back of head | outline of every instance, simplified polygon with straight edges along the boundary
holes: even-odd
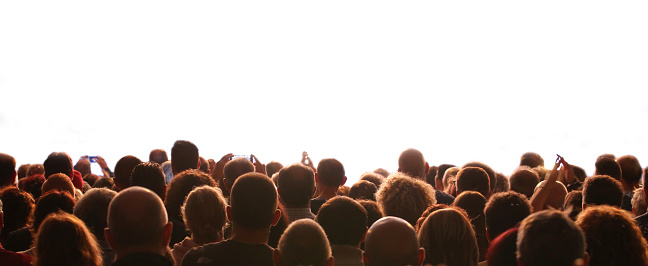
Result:
[[[476,236],[471,224],[468,219],[458,210],[451,208],[447,208],[432,212],[423,223],[418,234],[421,245],[425,250],[426,255],[424,263],[435,265],[441,264],[450,265],[477,265],[479,258],[479,254]]]
[[[86,227],[83,222],[73,215],[63,212],[59,212],[48,216],[43,222],[39,230],[34,243],[34,265],[103,265],[100,247],[94,237]]]
[[[30,195],[30,194],[13,186],[8,186],[0,189],[0,199],[4,204],[0,211],[4,213],[4,227],[2,231],[8,233],[28,225],[31,218],[34,207],[34,200]]]
[[[201,157],[199,157],[200,163],[199,170],[200,170],[205,173],[210,174],[209,166],[209,162],[205,158]]]
[[[533,152],[527,152],[522,155],[520,159],[520,166],[527,166],[531,168],[534,168],[540,166],[544,166],[544,161],[542,157],[537,153]]]
[[[138,187],[130,187],[118,193],[109,204],[107,217],[109,242],[115,252],[119,253],[132,248],[162,249],[167,245],[164,241],[164,233],[167,222],[167,213],[161,199],[154,193],[146,188]]]
[[[73,211],[74,215],[83,221],[90,231],[94,234],[97,239],[104,239],[104,230],[107,226],[107,214],[110,201],[115,197],[117,193],[107,188],[94,188],[87,191],[81,199],[75,204]]]
[[[293,164],[284,168],[279,172],[278,181],[278,192],[282,201],[287,208],[303,207],[307,207],[313,194],[315,186],[314,173],[310,168],[301,164]]]
[[[93,185],[93,188],[106,188],[110,189],[114,186],[114,182],[113,178],[107,177],[101,177],[103,178],[99,178]]]
[[[166,185],[164,175],[158,163],[152,162],[138,164],[133,170],[131,176],[131,185],[144,187],[149,189],[156,193],[163,201],[165,197]]]
[[[16,162],[13,157],[9,155],[4,153],[0,153],[0,187],[14,184],[16,180]]]
[[[272,161],[266,164],[266,172],[269,177],[272,177],[274,174],[279,172],[283,167],[284,166],[280,163],[276,161]]]
[[[516,192],[520,193],[525,195],[529,200],[533,194],[534,190],[536,186],[539,182],[539,177],[537,173],[530,168],[524,167],[519,167],[509,178],[510,189]]]
[[[202,186],[196,188],[189,193],[182,208],[183,219],[188,230],[192,232],[194,241],[201,240],[205,240],[211,242],[217,241],[223,237],[223,230],[226,220],[226,207],[227,205],[220,189],[215,187],[206,186]]]
[[[357,202],[349,197],[341,196],[337,196],[330,199],[321,206],[317,215],[316,220],[322,227],[326,233],[331,245],[344,245],[359,246],[367,229],[367,211]]]
[[[486,171],[481,168],[477,167],[463,167],[457,175],[456,182],[457,194],[460,194],[465,191],[475,191],[480,193],[486,198],[490,197],[490,192],[489,177]]]
[[[230,160],[224,167],[224,176],[226,183],[226,188],[231,188],[236,179],[240,176],[247,173],[254,172],[255,170],[254,165],[248,159],[241,157]]]
[[[640,181],[643,171],[640,164],[638,160],[635,156],[629,155],[625,155],[616,159],[616,163],[617,162],[621,168],[622,175],[622,179],[626,183],[631,185],[636,184]]]
[[[517,256],[519,264],[524,266],[547,265],[565,266],[582,265],[586,264],[575,264],[576,260],[585,258],[585,238],[583,233],[579,227],[570,219],[561,212],[553,210],[544,210],[546,211],[535,212],[523,220],[519,227],[517,242]]]
[[[539,182],[535,189],[533,193],[537,193],[543,188],[549,192],[549,195],[546,200],[544,204],[544,210],[550,207],[556,209],[562,209],[564,204],[565,198],[568,193],[567,188],[559,181],[548,184],[546,180]],[[533,211],[538,211],[537,209]]]
[[[384,178],[388,177],[390,175],[389,171],[385,170],[387,169],[382,168],[378,168],[376,169],[372,172],[380,175]]]
[[[378,203],[384,215],[399,217],[404,219],[414,226],[417,220],[426,209],[431,205],[436,203],[436,198],[434,190],[432,186],[420,180],[415,179],[403,173],[397,172],[390,175],[377,192],[376,197]]]
[[[430,166],[428,169],[428,171],[425,177],[425,181],[429,184],[435,186],[436,189],[436,176],[438,173],[438,167],[436,166]]]
[[[621,181],[622,172],[621,168],[617,162],[613,159],[607,158],[608,157],[605,157],[598,159],[595,164],[595,175],[606,175],[611,177],[618,181]]]
[[[376,200],[375,197],[375,193],[376,193],[378,189],[374,183],[367,181],[363,180],[360,180],[351,187],[349,193],[349,197],[353,198],[354,199],[361,199]]]
[[[73,209],[76,203],[72,195],[65,191],[54,190],[43,194],[37,201],[34,209],[32,231],[36,233],[44,219],[50,214],[61,211],[69,213],[73,213]]]
[[[206,185],[214,187],[216,186],[215,181],[208,175],[196,169],[187,170],[176,175],[172,181],[168,185],[168,186],[164,202],[169,215],[173,219],[178,219],[181,223],[182,219],[181,212],[181,207],[184,202],[187,195],[196,187]]]
[[[72,165],[72,161],[68,154],[63,152],[52,152],[43,163],[44,169],[44,175],[46,179],[51,175],[57,173],[62,173],[68,175],[66,176],[71,176],[73,168]]]
[[[280,265],[288,266],[299,266],[303,265],[322,266],[327,265],[332,258],[329,243],[323,229],[315,221],[308,219],[301,219],[290,224],[284,232],[279,241],[275,257],[275,265],[279,265],[276,261],[280,261]]]
[[[318,163],[317,169],[318,181],[321,184],[332,187],[337,187],[343,185],[345,178],[345,171],[342,163],[337,160],[333,158],[329,158],[323,159]]]
[[[31,164],[27,170],[27,176],[30,176],[36,174],[44,174],[44,168],[43,164]]]
[[[357,200],[358,203],[362,205],[362,207],[366,210],[367,214],[367,223],[366,227],[368,228],[369,227],[378,220],[382,218],[384,216],[378,205],[375,201],[367,200]]]
[[[589,205],[607,205],[620,207],[623,199],[623,190],[620,182],[606,175],[596,175],[586,179],[583,188],[583,210]]]
[[[74,166],[74,170],[80,172],[81,176],[84,176],[90,173],[91,173],[91,162],[87,159],[83,159],[82,157]]]
[[[123,157],[116,163],[114,173],[115,174],[114,181],[116,188],[120,190],[127,188],[131,186],[131,176],[134,168],[142,162],[136,157],[128,155]]]
[[[465,210],[471,220],[475,219],[479,217],[483,216],[484,211],[487,200],[484,196],[477,192],[473,191],[465,191],[458,195],[452,205]]]
[[[448,169],[447,169],[444,174],[443,179],[444,188],[445,188],[444,192],[451,194],[454,187],[455,191],[453,194],[456,194],[456,186],[455,188],[456,177],[458,173],[461,169],[458,167],[452,167]]]
[[[416,265],[420,265],[422,258],[420,258],[419,243],[416,233],[411,224],[401,218],[388,216],[380,219],[373,224],[367,232],[365,240],[365,251],[363,254],[363,260],[366,266],[386,265],[393,266]]]
[[[455,165],[451,164],[441,164],[438,166],[438,170],[437,173],[435,177],[435,181],[437,182],[441,181],[443,184],[445,189],[445,183],[442,182],[446,171],[451,168],[456,167]]]
[[[503,174],[498,172],[497,174],[496,172],[496,184],[494,188],[491,192],[491,194],[509,191],[510,184],[509,183],[509,179]]]
[[[525,218],[531,213],[531,207],[525,195],[510,191],[509,192],[495,193],[488,201],[484,210],[486,221],[487,231],[489,235],[490,239],[494,239],[503,232],[512,228]]]
[[[151,151],[149,155],[149,162],[154,162],[158,164],[161,164],[169,160],[168,159],[167,152],[162,149],[155,149]]]
[[[491,191],[493,190],[496,184],[496,174],[494,170],[491,167],[484,163],[480,162],[470,162],[462,166],[462,169],[469,167],[478,167],[482,169],[487,173],[489,181],[489,186]]]
[[[171,160],[173,171],[173,173],[179,173],[186,170],[191,169],[197,169],[199,160],[199,152],[197,146],[191,142],[184,140],[179,140],[174,143],[171,152]]]
[[[587,176],[587,174],[583,168],[579,166],[573,165],[571,165],[573,171],[575,176],[580,182],[584,182]]]
[[[629,213],[618,208],[607,206],[593,206],[583,211],[578,217],[576,223],[583,231],[586,237],[587,249],[590,256],[590,265],[648,265],[646,253],[646,241],[643,237],[640,230]]]
[[[578,190],[575,190],[571,191],[566,195],[565,200],[563,206],[565,210],[569,210],[571,207],[571,211],[568,215],[572,220],[576,220],[577,215],[582,211],[583,200],[583,196],[582,191]]]
[[[375,184],[378,189],[381,186],[385,179],[385,177],[380,174],[375,173],[371,172],[368,172],[361,175],[360,180],[363,180],[371,182]]]
[[[230,221],[236,226],[243,227],[249,229],[260,229],[268,227],[272,224],[277,207],[278,202],[277,193],[273,182],[265,175],[258,173],[247,173],[238,178],[232,187],[230,197],[231,214]]]
[[[23,164],[19,166],[17,172],[17,178],[20,179],[21,179],[27,176],[27,171],[30,166],[30,164]],[[0,166],[2,163],[2,154],[0,154]],[[0,167],[0,171],[1,171],[3,167],[1,165]]]
[[[426,175],[426,162],[422,153],[418,150],[410,148],[402,152],[399,157],[398,161],[399,169],[398,171],[406,174],[410,176],[415,178],[424,179]]]
[[[514,227],[499,235],[498,237],[491,241],[487,253],[487,260],[489,266],[518,266],[516,255],[516,244],[518,232],[518,227]]]
[[[50,191],[55,190],[66,191],[71,195],[75,195],[75,189],[71,180],[67,175],[60,173],[51,175],[43,184],[42,187],[42,195]]]

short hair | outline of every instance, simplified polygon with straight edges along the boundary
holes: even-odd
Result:
[[[349,245],[356,246],[360,244],[367,229],[367,211],[357,202],[351,198],[344,196],[337,196],[328,200],[321,206],[315,220],[322,226],[331,245]]]
[[[165,197],[166,185],[164,174],[158,164],[154,162],[139,163],[133,170],[131,176],[131,185],[144,187],[149,189],[156,193],[163,201]]]
[[[586,179],[583,188],[583,209],[589,205],[608,205],[620,207],[623,199],[623,190],[620,182],[606,175],[596,175]]]
[[[113,185],[114,187],[114,182],[113,178],[107,177],[101,177],[103,178],[99,178],[93,185],[93,188],[105,188],[112,189]]]
[[[168,185],[167,191],[164,203],[170,219],[176,222],[182,222],[181,206],[182,206],[188,194],[196,187],[206,185],[214,187],[216,186],[215,181],[208,175],[203,172],[196,169],[190,169],[177,174],[174,178]],[[179,226],[178,224],[173,226]]]
[[[375,201],[367,200],[355,200],[366,210],[367,214],[367,228],[371,227],[371,225],[375,222],[380,219],[384,216],[378,205]]]
[[[226,207],[227,205],[220,189],[216,187],[202,186],[192,190],[187,197],[182,207],[182,213],[185,224],[188,230],[201,239],[213,241],[217,240],[219,236],[223,238],[223,228],[226,222]]]
[[[52,175],[43,183],[42,188],[42,195],[49,191],[54,190],[59,190],[68,192],[71,196],[75,194],[75,189],[71,180],[68,176],[62,173],[57,173]]]
[[[490,197],[490,192],[489,179],[488,175],[486,171],[479,167],[463,167],[457,175],[456,185],[457,189],[457,195],[464,191],[475,191],[480,193],[486,198]]]
[[[531,168],[534,168],[540,166],[544,166],[544,159],[538,153],[532,152],[526,152],[521,156],[520,161],[520,166],[527,166]]]
[[[583,231],[586,237],[587,249],[590,256],[590,265],[647,265],[646,241],[643,237],[639,228],[629,213],[621,209],[608,206],[594,206],[584,210],[578,217],[576,223]]]
[[[90,173],[91,173],[91,162],[87,159],[82,158],[74,165],[73,169],[77,171],[82,175],[80,176],[84,176]]]
[[[62,173],[68,175],[66,176],[71,176],[73,168],[71,159],[67,153],[61,152],[52,152],[43,163],[44,169],[44,175],[46,179],[51,175],[57,173]]]
[[[440,180],[442,181],[444,177],[446,171],[451,168],[456,167],[456,165],[450,164],[440,164],[438,167],[437,173],[435,177],[436,180]],[[444,182],[444,189],[446,184]]]
[[[362,180],[361,180],[357,182],[350,188],[349,194],[349,198],[350,197],[354,199],[366,199],[375,201],[376,200],[375,195],[378,189],[374,183],[368,181]]]
[[[409,148],[402,152],[399,156],[398,161],[399,171],[418,179],[425,179],[426,166],[426,162],[424,157],[422,153],[417,149]]]
[[[236,181],[232,187],[230,197],[231,215],[230,219],[235,225],[250,229],[258,229],[267,227],[272,224],[278,203],[277,192],[273,182],[264,174],[254,172],[242,175]]]
[[[314,173],[310,168],[301,164],[293,164],[280,170],[278,180],[278,192],[283,203],[288,207],[305,205],[309,203],[314,191],[315,186]]]
[[[518,227],[514,227],[502,233],[497,237],[491,241],[486,255],[488,264],[490,266],[518,266],[516,255],[516,243],[518,232]]]
[[[342,163],[337,160],[333,158],[321,159],[318,164],[317,169],[318,182],[324,185],[328,186],[335,187],[343,185],[345,177],[345,171]]]
[[[32,233],[36,234],[42,222],[48,215],[56,212],[63,211],[71,214],[73,213],[73,209],[76,203],[73,196],[66,191],[53,190],[43,194],[36,203],[34,210],[32,228],[31,226]]]
[[[27,170],[27,176],[30,176],[36,174],[44,174],[44,168],[43,164],[31,164]]]
[[[34,208],[34,200],[30,194],[13,186],[8,186],[0,189],[0,199],[4,204],[0,211],[4,212],[4,227],[2,231],[5,231],[7,234],[12,231],[19,229],[28,225],[32,217],[32,213]]]
[[[35,200],[39,198],[42,194],[42,186],[45,180],[44,176],[41,174],[38,174],[22,179],[19,184],[19,188],[24,191],[29,192],[27,193],[31,194],[34,199]]]
[[[438,166],[430,166],[425,177],[425,181],[429,184],[433,186],[437,185],[436,184],[436,176],[438,172]]]
[[[283,165],[280,163],[276,161],[272,161],[266,164],[266,172],[269,177],[272,177],[274,173],[276,173],[283,168]]]
[[[154,162],[160,164],[164,163],[164,162],[168,161],[168,156],[166,152],[162,149],[155,149],[151,151],[149,155],[149,162]]]
[[[83,181],[84,181],[89,184],[87,185],[93,186],[95,182],[99,179],[100,179],[100,177],[94,174],[90,173],[83,176]]]
[[[141,163],[141,160],[134,156],[129,155],[123,157],[119,160],[117,162],[115,166],[114,175],[115,175],[114,180],[115,185],[121,190],[127,188],[131,186],[131,176],[134,168]]]
[[[526,167],[521,167],[514,171],[513,173],[509,178],[510,189],[516,192],[520,193],[524,195],[529,199],[532,197],[534,190],[536,186],[540,181],[538,174],[530,168]]]
[[[10,155],[4,153],[0,153],[0,187],[2,186],[11,185],[15,183],[16,179],[16,163],[15,158]]]
[[[575,261],[585,256],[585,238],[583,233],[577,225],[562,212],[555,210],[546,210],[533,213],[523,220],[519,227],[517,242],[517,257],[519,262],[526,266],[546,265],[567,266],[573,266]]]
[[[102,255],[101,249],[95,238],[80,219],[68,213],[62,212],[58,212],[48,216],[43,222],[34,241],[34,265],[103,265]]]
[[[639,182],[641,178],[643,171],[640,164],[638,160],[635,156],[629,155],[626,155],[619,157],[615,160],[621,168],[622,175],[621,176],[622,179],[629,184],[635,184]]]
[[[389,171],[385,170],[387,169],[382,168],[378,168],[376,169],[372,172],[380,175],[384,178],[388,177],[390,175]]]
[[[179,173],[185,170],[198,168],[199,154],[198,147],[191,142],[184,140],[177,140],[174,144],[171,151],[171,162],[174,173]]]
[[[491,191],[493,190],[496,184],[496,176],[495,172],[491,167],[484,163],[473,161],[475,162],[470,162],[463,165],[462,168],[473,167],[478,167],[482,169],[488,174],[489,182],[489,186]]]
[[[107,213],[110,202],[117,194],[116,192],[106,188],[94,188],[87,191],[81,199],[75,204],[73,211],[74,215],[81,219],[92,233],[99,239],[104,239],[104,230],[107,226]]]
[[[570,218],[575,221],[578,214],[582,211],[583,195],[582,191],[578,190],[572,190],[566,195],[563,206],[565,210],[569,210],[571,207],[571,212],[568,214],[569,218]]]
[[[378,189],[382,184],[385,179],[385,177],[380,174],[375,173],[371,172],[367,172],[367,173],[362,174],[359,180],[365,180],[371,182],[375,184]]]
[[[587,177],[587,175],[585,171],[582,167],[574,165],[571,165],[571,167],[573,171],[575,176],[580,182],[584,182],[584,181]]]
[[[208,160],[200,156],[199,158],[200,162],[199,169],[200,170],[205,173],[210,174],[209,165],[209,164]]]
[[[612,159],[604,157],[596,161],[595,166],[595,175],[606,175],[611,177],[615,179],[616,180],[621,181],[622,172],[621,168],[617,162],[613,159]]]
[[[494,194],[487,202],[484,211],[486,222],[486,226],[490,239],[494,239],[499,235],[509,229],[514,227],[531,213],[531,207],[526,197],[519,193],[512,191]]]
[[[27,176],[27,171],[30,166],[30,164],[23,164],[19,166],[17,171],[16,172],[18,179],[21,179]],[[2,168],[0,165],[0,169]],[[0,157],[2,157],[1,154]],[[1,161],[0,163],[1,165]]]
[[[531,169],[531,170],[537,173],[538,177],[539,177],[539,181],[541,181],[545,180],[546,176],[552,171],[548,169],[543,166],[539,166],[537,167]]]
[[[505,192],[509,190],[509,181],[507,177],[503,174],[498,172],[497,174],[496,172],[496,180],[497,178],[496,184],[494,188],[491,193],[492,194],[501,192]]]
[[[631,202],[632,208],[635,215],[636,216],[638,216],[647,212],[648,206],[646,202],[644,190],[642,188],[638,188],[634,190],[633,195]]]
[[[254,172],[255,170],[253,163],[247,159],[242,157],[238,157],[240,158],[235,158],[225,164],[223,172],[225,181],[226,181],[227,188],[231,189],[232,186],[236,179],[240,176],[247,173]]]
[[[312,220],[308,219],[302,219],[294,222],[289,225],[284,232],[279,241],[277,249],[279,253],[279,258],[281,265],[292,266],[306,265],[319,266],[327,265],[328,260],[332,257],[331,249],[325,233],[321,226]]]
[[[344,186],[339,186],[336,192],[336,195],[347,196],[349,196],[349,193],[351,188],[349,186],[343,185]]]
[[[452,208],[447,208],[432,212],[423,223],[418,234],[419,240],[426,253],[424,264],[430,264],[435,265],[439,264],[452,265],[477,265],[479,258],[479,252],[475,233],[467,217],[460,212]]]
[[[417,220],[425,210],[429,206],[436,203],[436,198],[434,190],[432,186],[420,180],[411,177],[404,173],[397,172],[390,175],[385,182],[380,188],[376,194],[376,198],[382,212],[386,215],[399,217],[405,220],[414,226]]]
[[[421,217],[419,217],[415,226],[413,227],[416,229],[417,233],[421,227],[423,223],[431,213],[437,210],[448,208],[454,208],[458,210],[463,213],[467,218],[468,216],[464,209],[454,206],[450,206],[446,204],[441,204],[437,203],[430,206],[422,213]]]
[[[112,240],[111,246],[115,252],[133,247],[160,247],[165,246],[163,234],[168,223],[168,216],[161,199],[153,192],[148,189],[140,187],[130,187],[119,192],[111,201],[108,208],[108,232]]]

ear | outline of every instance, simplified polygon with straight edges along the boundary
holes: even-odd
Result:
[[[114,242],[112,236],[108,227],[107,226],[104,230],[104,234],[105,238],[112,250],[115,250]]]
[[[425,164],[425,173],[426,177],[429,172],[429,165],[427,161]]]
[[[280,209],[276,209],[272,222],[271,226],[275,226],[281,218],[281,211]]]
[[[280,253],[281,252],[277,249],[274,249],[274,250],[272,254],[273,261],[275,266],[281,266]]]
[[[326,265],[329,266],[334,266],[335,264],[334,256],[333,258],[331,255],[327,261]]]
[[[422,248],[419,248],[418,261],[418,265],[423,265],[423,262],[425,258],[425,252],[424,248],[420,247]]]
[[[227,219],[229,222],[233,222],[231,218],[232,217],[231,214],[231,206],[228,205],[226,208],[226,211]]]
[[[165,226],[163,236],[163,243],[165,247],[169,245],[170,242],[173,229],[173,225],[172,222],[168,222]]]
[[[343,180],[343,181],[340,186],[346,185],[345,184],[347,180],[347,177],[345,176]]]

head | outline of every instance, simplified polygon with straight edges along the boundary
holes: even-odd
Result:
[[[648,207],[646,203],[645,196],[644,192],[643,194],[643,189],[639,188],[635,190],[631,201],[632,207],[632,209],[635,216],[638,216],[647,212]]]
[[[23,164],[19,166],[17,172],[17,178],[19,179],[23,179],[21,178],[27,177],[27,171],[30,166],[30,164]],[[1,158],[1,154],[0,156]]]
[[[475,191],[480,193],[486,198],[490,197],[490,192],[489,177],[486,171],[481,168],[477,167],[463,167],[457,175],[456,182],[457,194],[460,194],[465,191]]]
[[[308,167],[301,164],[293,164],[283,169],[279,172],[278,183],[278,192],[281,200],[285,207],[290,208],[301,208],[310,206],[310,200],[315,190],[314,172]]]
[[[34,209],[33,218],[33,223],[31,229],[34,234],[37,233],[40,226],[47,216],[53,213],[60,212],[73,213],[73,209],[76,203],[73,196],[67,192],[63,191],[54,190],[43,194],[37,201]]]
[[[445,171],[443,178],[444,188],[444,192],[445,192],[452,195],[456,195],[456,189],[455,184],[457,175],[461,169],[458,167],[451,167]]]
[[[467,217],[458,210],[451,208],[445,208],[431,213],[423,223],[419,231],[418,235],[421,245],[425,250],[425,258],[424,263],[429,263],[433,265],[443,264],[448,265],[477,265],[479,258],[479,252],[475,233]]]
[[[391,174],[377,192],[376,197],[378,203],[383,214],[389,216],[394,216],[402,218],[414,226],[417,220],[425,210],[431,205],[436,203],[436,198],[434,190],[432,186],[420,180],[415,179],[401,172]]]
[[[131,176],[134,168],[142,162],[137,157],[128,155],[123,157],[116,163],[114,173],[115,175],[114,180],[115,186],[118,191],[122,190],[131,186]]]
[[[623,191],[621,183],[615,179],[605,175],[596,175],[591,177],[587,178],[583,186],[583,209],[586,209],[590,205],[607,205],[620,207],[623,199]]]
[[[349,195],[351,188],[348,186],[339,186],[337,190],[336,195],[343,196],[349,196]]]
[[[354,199],[361,199],[376,200],[375,195],[378,189],[377,188],[374,183],[368,181],[360,180],[351,187],[349,193],[349,197],[353,198]]]
[[[74,170],[75,170],[81,173],[82,176],[84,176],[90,173],[91,173],[91,163],[89,159],[85,158],[81,158],[74,166]]]
[[[418,150],[410,148],[402,152],[399,157],[398,162],[399,167],[398,171],[419,179],[424,179],[428,170],[428,166],[422,153]]]
[[[34,242],[34,265],[103,265],[100,247],[94,236],[86,227],[83,221],[71,214],[64,212],[59,212],[50,215],[45,219],[39,229]]]
[[[93,188],[105,188],[112,189],[114,186],[114,182],[113,178],[107,177],[104,177],[100,178],[93,184]]]
[[[236,181],[232,187],[230,198],[230,204],[227,208],[228,219],[232,222],[235,230],[242,228],[248,230],[255,230],[268,228],[272,225],[276,224],[280,217],[280,212],[277,208],[278,202],[277,191],[272,181],[265,175],[253,172],[242,175]]]
[[[518,227],[514,227],[499,235],[498,237],[491,241],[487,253],[487,260],[489,266],[518,266],[516,255],[516,243],[518,232]]]
[[[535,188],[534,193],[536,193],[543,187],[549,191],[549,196],[545,202],[544,210],[550,207],[555,209],[562,210],[564,203],[565,198],[568,192],[566,188],[562,183],[558,181],[554,183],[549,184],[545,181],[541,181]]]
[[[164,203],[165,203],[166,209],[170,217],[174,220],[182,221],[181,208],[187,196],[194,188],[206,185],[212,187],[216,187],[215,181],[208,175],[196,169],[190,169],[192,170],[187,170],[176,175],[172,181],[168,184],[167,191]]]
[[[574,165],[571,165],[573,171],[575,176],[580,182],[584,182],[587,176],[587,174],[586,172],[582,167]]]
[[[274,174],[279,172],[283,167],[284,166],[280,163],[276,161],[272,161],[266,164],[266,172],[269,177],[272,177]]]
[[[319,210],[316,220],[326,233],[331,245],[349,245],[359,247],[364,237],[367,227],[367,211],[357,202],[351,198],[343,196],[337,196],[330,199],[323,204]]]
[[[621,177],[621,181],[629,186],[636,186],[640,181],[643,172],[640,164],[638,160],[635,156],[629,155],[625,155],[620,157],[615,160],[621,168],[622,175]]]
[[[46,179],[51,175],[57,173],[62,173],[68,176],[71,176],[73,168],[71,159],[67,153],[61,152],[52,152],[43,163],[44,169],[44,175]]]
[[[165,199],[166,185],[164,175],[160,167],[157,163],[153,162],[139,163],[133,170],[131,176],[131,186],[139,186],[147,188],[154,192],[163,200]]]
[[[538,174],[530,168],[523,166],[514,171],[509,178],[510,191],[511,190],[525,195],[529,200],[533,194],[536,185],[540,182]]]
[[[116,196],[116,192],[106,188],[93,188],[86,192],[82,198],[74,205],[73,214],[84,222],[87,227],[97,239],[104,240],[104,230],[107,226],[107,217],[108,207],[112,199]]]
[[[367,172],[367,173],[362,174],[359,180],[362,180],[372,182],[378,188],[380,187],[385,179],[385,177],[380,174],[375,173],[371,172]]]
[[[224,177],[225,185],[229,190],[232,186],[236,179],[243,174],[250,173],[255,171],[254,165],[247,158],[240,157],[230,160],[232,161],[227,162],[224,168]]]
[[[438,172],[438,166],[429,166],[428,170],[426,174],[425,181],[429,184],[435,187],[435,189],[439,189],[436,186],[436,176]]]
[[[43,164],[30,164],[30,165],[27,171],[27,176],[31,176],[36,174],[40,174],[43,175],[44,173],[44,168]]]
[[[310,265],[315,266],[334,266],[334,260],[332,256],[330,245],[325,232],[319,224],[309,219],[301,219],[290,224],[281,237],[277,248],[273,254],[275,265],[288,266]]]
[[[375,201],[367,200],[355,200],[366,210],[367,214],[367,223],[366,227],[368,228],[369,227],[378,220],[384,216],[378,205]]]
[[[338,187],[342,185],[346,182],[345,170],[341,162],[333,158],[321,159],[317,167],[316,179],[318,184],[330,187]]]
[[[452,205],[462,209],[466,211],[468,217],[471,221],[477,219],[479,219],[484,216],[484,211],[487,200],[484,196],[477,192],[473,191],[465,191],[458,195]]]
[[[169,160],[168,159],[167,152],[162,149],[155,149],[151,151],[149,155],[149,162],[154,162],[158,164],[161,164]]]
[[[418,238],[414,229],[410,223],[400,218],[389,216],[380,219],[373,224],[367,232],[365,240],[365,250],[363,254],[363,261],[365,265],[370,266],[383,265],[388,266],[421,265],[425,256],[425,250],[419,246]]]
[[[197,146],[191,142],[184,140],[179,140],[174,143],[171,152],[171,159],[172,169],[174,174],[190,169],[198,169],[199,165],[199,152]]]
[[[206,159],[201,156],[199,158],[200,163],[199,166],[199,170],[205,173],[210,174],[209,165],[209,161],[208,163],[207,159]]]
[[[496,184],[493,191],[491,191],[491,194],[502,192],[505,192],[509,190],[509,186],[510,186],[508,178],[503,174],[498,172],[497,174],[496,172]]]
[[[565,198],[564,209],[568,211],[571,207],[571,212],[568,214],[569,218],[570,218],[575,221],[578,214],[582,211],[583,195],[582,191],[576,190],[574,190],[569,192]]]
[[[437,174],[435,176],[435,188],[438,190],[445,191],[446,185],[446,184],[443,180],[446,171],[451,168],[456,167],[455,165],[449,164],[442,164],[438,166]]]
[[[387,169],[382,168],[378,168],[376,169],[372,172],[380,175],[384,178],[388,177],[390,175],[389,171],[385,170]]]
[[[64,174],[60,173],[51,175],[43,184],[42,187],[42,195],[50,191],[55,190],[66,191],[71,195],[75,195],[75,189],[72,182],[70,178]]]
[[[533,152],[527,152],[522,155],[520,159],[520,166],[526,166],[532,168],[534,168],[540,166],[544,167],[544,161],[542,157],[537,153]]]
[[[470,162],[462,166],[462,170],[463,169],[467,167],[478,167],[482,169],[488,174],[489,182],[489,186],[491,191],[493,190],[496,184],[496,174],[494,170],[491,167],[484,163],[480,162]]]
[[[99,179],[100,179],[100,177],[94,174],[91,173],[83,176],[83,181],[87,183],[89,184],[87,185],[93,186],[95,182]]]
[[[172,224],[168,222],[167,214],[162,201],[155,193],[145,188],[139,187],[130,187],[118,193],[109,204],[107,218],[108,227],[106,228],[104,233],[107,241],[116,254],[116,260],[129,254],[139,252],[151,252],[164,255],[171,236]]]
[[[617,162],[613,159],[607,158],[608,157],[605,157],[598,159],[595,164],[595,175],[607,175],[613,178],[618,181],[621,181],[622,172],[621,168]]]
[[[451,206],[444,204],[433,204],[426,209],[418,220],[415,226],[415,229],[418,233],[423,223],[431,213],[437,210],[448,208],[454,208],[458,210],[463,213],[467,218],[468,216],[464,209],[455,206]]]
[[[587,265],[587,257],[585,251],[585,238],[583,233],[577,225],[562,212],[555,210],[546,210],[531,214],[521,222],[518,233],[517,242],[517,258],[519,265],[529,266],[542,265],[572,266],[577,265]]]
[[[4,207],[0,208],[0,212],[4,212],[4,231],[8,233],[26,226],[30,223],[34,206],[34,200],[30,194],[13,186],[8,186],[0,189],[0,200],[4,203]],[[2,227],[1,223],[0,227]]]
[[[486,221],[487,232],[490,240],[494,239],[503,232],[514,227],[531,213],[531,207],[525,195],[510,191],[509,192],[495,193],[488,201],[484,210]]]
[[[223,231],[226,221],[226,207],[227,205],[220,189],[215,187],[206,186],[202,186],[196,188],[189,193],[182,207],[182,213],[185,224],[188,230],[192,232],[192,238],[196,243],[203,244],[215,242],[219,241],[223,239]]]

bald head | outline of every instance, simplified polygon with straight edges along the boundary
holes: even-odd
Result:
[[[411,148],[404,151],[400,154],[398,162],[399,166],[398,171],[405,173],[413,177],[420,178],[425,178],[427,169],[426,162],[422,153],[418,150]]]
[[[160,164],[164,163],[164,162],[168,161],[168,157],[167,152],[161,149],[155,149],[151,151],[149,157],[149,162],[154,162]]]
[[[566,196],[568,192],[565,186],[561,182],[549,183],[549,184],[545,181],[539,182],[534,191],[534,194],[539,192],[538,191],[541,187],[545,187],[545,189],[549,191],[550,194],[545,203],[544,209],[549,209],[549,207],[559,210],[563,209],[564,201]],[[539,210],[534,210],[534,212],[541,211]]]
[[[408,222],[400,218],[389,216],[380,219],[373,224],[367,232],[365,240],[365,251],[363,255],[364,264],[369,266],[382,265],[420,265],[424,257],[424,251],[419,246],[418,238],[414,229]]]

